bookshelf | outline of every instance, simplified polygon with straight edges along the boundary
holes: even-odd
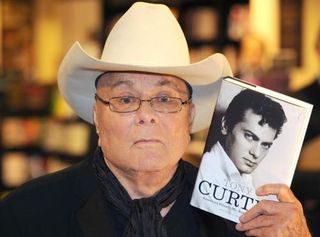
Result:
[[[31,0],[21,1],[5,0],[1,2],[0,13],[1,18],[0,25],[1,38],[0,83],[0,199],[3,193],[11,190],[29,180],[58,170],[80,161],[93,149],[96,138],[93,132],[92,126],[82,121],[72,113],[59,95],[56,83],[50,83],[44,82],[35,77],[34,52],[35,43],[34,38],[35,17],[34,12],[36,1]]]

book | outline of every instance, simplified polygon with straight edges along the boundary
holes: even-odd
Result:
[[[228,77],[221,79],[221,85],[214,111],[191,200],[190,205],[238,223],[241,215],[263,199],[276,200],[274,196],[259,197],[255,193],[256,188],[266,183],[282,183],[290,186],[298,160],[304,137],[312,109],[312,105],[302,101],[259,86],[253,85],[235,78]]]

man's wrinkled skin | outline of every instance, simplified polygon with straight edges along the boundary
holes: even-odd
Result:
[[[256,205],[240,217],[240,223],[236,225],[236,230],[244,232],[246,236],[271,237],[312,237],[308,229],[305,217],[304,217],[302,205],[296,198],[290,189],[286,185],[280,184],[268,184],[260,187],[256,192],[258,196],[270,195],[272,194],[277,196],[279,202],[266,200],[263,200]]]

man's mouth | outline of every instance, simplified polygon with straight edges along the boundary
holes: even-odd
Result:
[[[246,158],[244,158],[245,162],[246,165],[252,168],[252,167],[256,166],[256,162],[252,162],[252,161]]]
[[[160,143],[162,142],[158,139],[140,139],[136,141],[135,140],[134,145],[143,144],[147,144],[145,145],[151,144],[149,145],[154,144]]]

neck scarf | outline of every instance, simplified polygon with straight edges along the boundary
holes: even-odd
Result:
[[[128,193],[113,174],[106,164],[104,160],[102,152],[100,148],[98,148],[95,153],[93,161],[93,165],[96,171],[97,178],[102,185],[103,193],[107,201],[113,205],[121,214],[127,218],[128,222],[123,234],[124,237],[166,237],[167,235],[165,226],[163,224],[163,219],[160,213],[161,209],[168,206],[176,200],[182,192],[184,186],[185,176],[183,165],[180,161],[177,168],[177,169],[172,179],[158,193],[151,197],[132,200]]]

